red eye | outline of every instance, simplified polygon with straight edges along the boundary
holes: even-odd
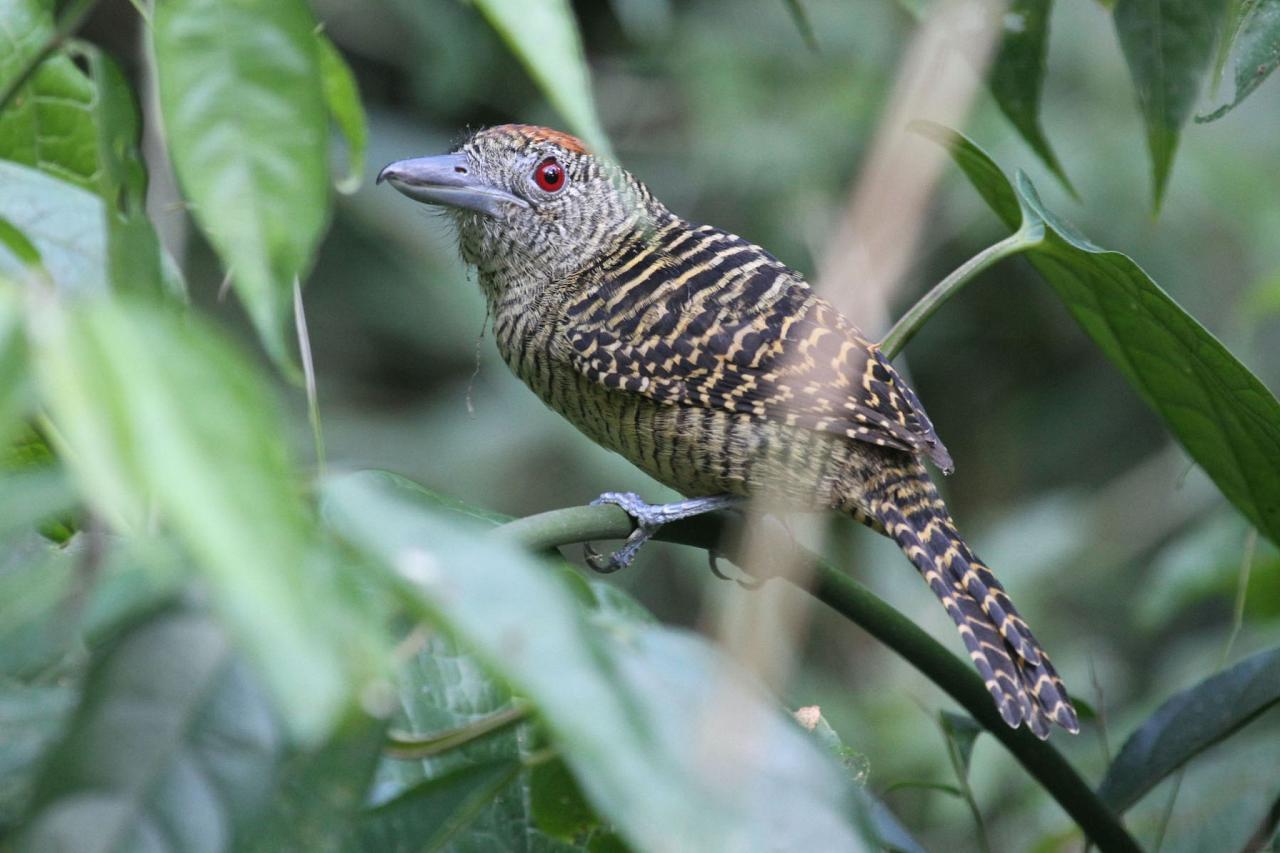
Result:
[[[534,174],[535,181],[539,188],[549,193],[558,192],[564,185],[566,176],[563,168],[554,157],[547,157],[536,168]]]

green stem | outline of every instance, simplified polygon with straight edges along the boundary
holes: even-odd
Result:
[[[463,725],[427,736],[417,736],[389,734],[383,753],[392,759],[413,760],[429,758],[488,737],[505,730],[530,718],[531,708],[525,703],[516,703],[510,707]]]
[[[1049,742],[1041,741],[1022,728],[1012,729],[1001,718],[982,681],[973,669],[928,634],[869,590],[810,551],[799,549],[803,557],[814,566],[812,587],[806,591],[890,647],[951,696],[1010,751],[1024,767],[1074,819],[1089,838],[1103,851],[1141,851],[1140,846],[1066,759]],[[498,527],[498,534],[534,550],[586,541],[624,537],[633,528],[628,516],[616,506],[566,508],[523,518]],[[658,531],[657,539],[703,548],[718,548],[722,540],[733,541],[731,530],[742,524],[739,518],[716,514],[671,523]]]
[[[1041,238],[1034,230],[1020,229],[1008,237],[990,246],[971,258],[936,285],[907,311],[895,324],[881,342],[880,347],[886,358],[893,359],[931,316],[952,296],[979,273],[1006,257],[1022,252],[1039,243]]]
[[[21,71],[0,95],[0,113],[4,110],[15,95],[30,79],[40,65],[55,52],[72,33],[76,31],[88,14],[96,4],[98,0],[74,0],[57,22],[54,30],[38,52],[29,58]]]

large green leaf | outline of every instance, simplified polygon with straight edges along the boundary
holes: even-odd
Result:
[[[41,264],[61,292],[72,294],[102,293],[107,287],[107,257],[102,201],[97,195],[27,166],[0,161],[0,218],[18,230],[39,253]],[[0,273],[21,281],[27,275],[30,261],[2,244],[0,248]]]
[[[32,350],[40,390],[66,448],[66,457],[101,515],[123,530],[141,530],[153,506],[196,556],[215,594],[215,600],[282,703],[296,734],[307,741],[324,735],[360,687],[361,674],[345,665],[363,666],[364,636],[350,630],[356,609],[337,588],[331,566],[313,549],[310,517],[294,484],[278,414],[257,373],[230,347],[198,322],[153,307],[95,299],[67,305],[48,299],[32,300],[31,324]]]
[[[989,86],[997,104],[1028,144],[1069,191],[1076,193],[1041,127],[1040,111],[1052,0],[1013,0],[1002,19],[1003,33],[990,73]]]
[[[195,217],[223,261],[269,352],[279,364],[292,364],[284,328],[291,311],[293,278],[305,274],[329,214],[328,119],[313,19],[304,0],[158,0],[151,28],[164,126],[174,166]]]
[[[84,685],[83,698],[66,735],[47,758],[35,789],[30,818],[18,843],[26,850],[73,850],[88,853],[122,850],[220,850],[228,847],[237,830],[260,809],[269,791],[282,736],[262,693],[235,655],[226,635],[207,617],[187,611],[168,611],[134,628],[95,662]]]
[[[1116,31],[1134,83],[1145,122],[1152,165],[1154,202],[1157,210],[1161,203],[1181,130],[1192,113],[1206,73],[1212,62],[1218,31],[1227,8],[1226,0],[1117,0],[1113,12]]]
[[[867,845],[849,818],[849,787],[839,767],[786,716],[704,642],[683,632],[609,619],[594,623],[587,617],[578,594],[540,563],[437,512],[403,482],[373,473],[329,480],[322,488],[329,522],[393,571],[390,579],[401,587],[406,603],[466,641],[484,663],[530,699],[595,810],[615,823],[628,842],[643,849],[758,849],[783,845],[803,849],[862,849]],[[731,707],[735,735],[727,732],[723,708]],[[733,747],[750,741],[750,751]],[[731,772],[736,783],[723,784]]]
[[[86,189],[96,190],[98,171],[98,153],[94,114],[96,96],[94,84],[65,53],[59,53],[43,62],[30,80],[15,95],[8,107],[0,113],[0,158],[34,167]]]
[[[1240,17],[1235,30],[1231,51],[1234,57],[1234,94],[1233,99],[1205,116],[1198,116],[1196,121],[1207,122],[1220,118],[1232,110],[1259,87],[1280,64],[1280,0],[1242,0]]]
[[[0,93],[7,91],[39,53],[53,32],[53,0],[0,0]]]
[[[922,129],[949,146],[954,158],[986,200],[1010,229],[1018,228],[1024,216],[1044,224],[1043,237],[1024,246],[1032,264],[1046,278],[1081,327],[1111,359],[1223,493],[1263,534],[1280,543],[1280,402],[1227,348],[1185,311],[1127,255],[1098,248],[1043,206],[1028,178],[1019,173],[1016,190],[986,154],[965,137],[934,125]]]
[[[599,153],[609,155],[609,144],[597,115],[591,90],[590,77],[577,24],[568,0],[473,0],[476,5],[524,64],[551,104],[567,122],[571,130],[580,136]]]
[[[1253,655],[1169,699],[1130,735],[1113,762],[1098,789],[1099,796],[1119,812],[1128,809],[1167,776],[1192,758],[1230,735],[1280,702],[1280,648],[1273,648]]]

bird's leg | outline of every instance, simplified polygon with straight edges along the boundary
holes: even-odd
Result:
[[[589,545],[585,546],[587,564],[597,572],[609,573],[625,568],[631,563],[642,546],[666,523],[714,511],[738,507],[747,500],[739,496],[723,495],[695,498],[664,504],[647,504],[638,494],[631,492],[608,492],[590,503],[594,505],[613,504],[623,509],[636,522],[636,528],[627,538],[624,545],[607,558],[603,557]]]

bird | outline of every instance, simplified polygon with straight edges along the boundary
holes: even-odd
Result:
[[[877,346],[794,271],[764,249],[725,230],[689,221],[668,210],[641,180],[568,133],[537,125],[505,124],[477,130],[448,153],[392,162],[376,178],[415,201],[439,207],[451,217],[462,258],[477,271],[501,357],[521,381],[584,434],[686,497],[674,503],[648,504],[635,492],[606,492],[595,502],[619,505],[634,519],[635,531],[609,559],[590,561],[601,572],[624,568],[659,527],[667,522],[764,498],[787,509],[841,512],[895,541],[947,611],[1005,723],[1047,739],[1052,724],[1077,734],[1078,717],[1059,674],[994,575],[962,538],[925,465],[926,460],[950,474],[953,462],[917,396]]]

